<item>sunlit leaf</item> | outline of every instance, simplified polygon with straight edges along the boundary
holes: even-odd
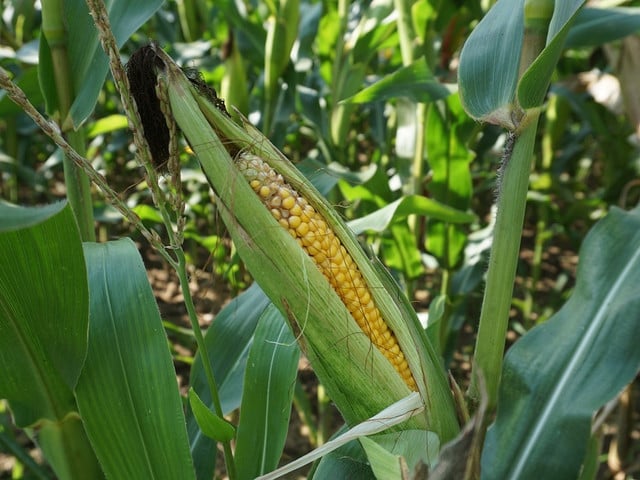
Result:
[[[401,97],[406,97],[418,102],[430,102],[444,98],[451,94],[454,87],[444,85],[437,80],[429,70],[423,58],[410,65],[403,67],[349,98],[343,101],[350,103],[362,103],[386,100],[390,98]]]
[[[118,130],[128,128],[128,121],[126,116],[119,114],[113,114],[101,118],[94,122],[88,130],[87,135],[90,138],[106,133],[109,133]]]
[[[430,218],[437,218],[447,222],[458,223],[468,223],[474,220],[475,216],[471,214],[454,209],[429,198],[418,195],[407,195],[370,214],[349,222],[349,227],[356,233],[361,233],[365,231],[371,231],[380,232],[385,231],[390,224],[404,219],[409,215],[413,214],[426,216]]]

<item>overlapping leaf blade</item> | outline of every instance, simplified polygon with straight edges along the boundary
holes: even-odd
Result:
[[[259,475],[275,469],[281,456],[287,434],[298,363],[299,351],[296,341],[288,326],[275,306],[271,304],[265,311],[260,320],[248,360],[249,367],[246,372],[238,429],[236,451],[236,460],[239,479],[252,479]]]
[[[488,433],[482,460],[483,478],[536,478],[555,479],[576,478],[585,455],[590,432],[590,423],[593,412],[617,394],[636,374],[640,367],[640,351],[637,340],[640,336],[640,298],[637,287],[640,283],[640,208],[628,213],[614,208],[606,218],[595,226],[583,244],[576,288],[574,294],[564,307],[548,322],[530,331],[509,350],[505,360],[496,421]]]
[[[91,291],[89,349],[85,365],[76,390],[76,395],[81,414],[92,444],[107,476],[113,478],[182,479],[195,478],[190,454],[182,405],[175,378],[175,373],[166,337],[155,300],[147,279],[145,268],[134,244],[129,238],[103,244],[86,243],[84,248]]]
[[[576,17],[573,25],[566,38],[566,46],[570,48],[596,46],[619,39],[640,30],[640,8],[635,7],[631,8],[610,8],[606,9],[585,7],[580,11]]]
[[[216,317],[215,321],[206,333],[205,340],[214,375],[216,380],[223,411],[226,415],[239,407],[242,396],[244,375],[249,351],[253,341],[253,336],[259,319],[270,302],[258,285],[254,284],[246,291],[230,302]],[[187,428],[198,479],[212,478],[215,467],[215,441],[202,434],[190,408],[187,412]],[[202,363],[202,357],[198,352],[191,370],[190,379],[192,386],[206,405],[211,406],[212,402]]]
[[[60,203],[37,208],[26,208],[0,203],[0,295],[0,366],[3,372],[0,376],[0,397],[8,399],[17,425],[26,427],[44,418],[58,422],[76,408],[72,392],[80,373],[87,349],[88,293],[82,248],[72,211],[68,204]]]
[[[509,1],[501,0],[494,5],[469,36],[462,50],[458,75],[461,98],[466,111],[475,119],[487,119],[502,123],[511,123],[509,105],[513,102],[517,81],[524,25],[524,0]]]

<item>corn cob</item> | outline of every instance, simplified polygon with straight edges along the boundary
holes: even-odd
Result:
[[[417,391],[417,387],[406,360],[394,334],[387,326],[369,291],[368,287],[360,271],[352,258],[333,231],[316,211],[312,205],[286,182],[283,177],[258,156],[242,151],[236,158],[236,166],[279,224],[286,229],[312,259],[336,292],[359,326],[371,341],[390,362],[411,390]]]

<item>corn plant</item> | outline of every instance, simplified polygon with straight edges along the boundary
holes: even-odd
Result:
[[[631,382],[640,368],[638,303],[640,210],[612,208],[582,242],[577,283],[569,301],[547,321],[528,332],[503,355],[539,121],[545,112],[548,87],[565,45],[585,43],[584,28],[596,28],[604,40],[614,40],[638,29],[636,10],[582,10],[582,2],[500,1],[478,22],[461,51],[457,86],[444,84],[432,73],[437,67],[434,37],[439,12],[428,2],[384,2],[363,12],[360,22],[348,22],[349,3],[328,6],[319,35],[329,36],[335,47],[321,52],[330,59],[330,101],[313,128],[327,165],[336,160],[348,165],[349,122],[359,106],[403,96],[411,100],[397,107],[398,121],[417,125],[415,145],[399,154],[411,167],[398,173],[406,185],[399,199],[386,184],[378,196],[364,185],[339,185],[342,194],[355,202],[368,197],[361,216],[347,224],[320,190],[281,151],[288,99],[300,79],[288,58],[304,59],[313,20],[321,23],[316,5],[307,11],[291,0],[243,13],[230,3],[219,7],[232,25],[247,31],[230,33],[222,99],[193,70],[184,70],[156,43],[137,50],[124,68],[118,48],[137,27],[126,20],[127,2],[114,2],[109,13],[100,1],[88,1],[91,16],[78,32],[91,32],[90,62],[59,33],[74,11],[44,1],[41,53],[41,81],[49,119],[42,116],[2,68],[0,86],[64,152],[69,201],[36,208],[0,203],[0,398],[5,398],[15,423],[38,443],[56,478],[213,478],[219,443],[228,478],[276,478],[313,461],[309,476],[320,478],[424,478],[426,472],[436,478],[594,478],[602,417],[594,414]],[[444,359],[455,328],[454,277],[470,242],[465,225],[478,219],[468,211],[472,202],[471,155],[465,144],[478,124],[471,119],[496,125],[507,133],[496,189],[496,215],[468,392],[447,374]],[[213,194],[212,203],[256,283],[219,313],[206,335],[201,331],[190,289],[184,243],[186,219],[179,158],[179,131],[195,155]],[[88,180],[177,272],[197,348],[187,392],[179,393],[166,336],[138,251],[129,238],[94,244],[87,207]],[[137,156],[163,231],[148,227],[85,157],[82,123],[92,110],[108,67],[132,127]],[[345,422],[338,435],[313,452],[278,470],[293,403],[302,401],[296,386],[297,365],[302,352]],[[248,94],[232,89],[245,67],[232,39],[243,36],[264,47],[262,84],[256,87],[262,116],[258,124],[270,140],[242,114],[250,110]],[[422,325],[405,293],[424,270],[420,260],[421,241],[443,268],[440,294],[432,304],[428,326]],[[402,67],[359,92],[372,57],[397,34]],[[208,34],[197,18],[212,11],[204,1],[179,3],[178,15],[185,40]],[[353,233],[387,232],[377,251],[401,277],[400,285],[372,253],[363,248]],[[52,474],[32,461],[7,434],[1,439],[41,479]],[[427,165],[433,175],[428,197],[423,195],[422,180]],[[84,68],[96,64],[93,81],[83,85]],[[367,181],[388,182],[380,168]],[[148,17],[158,5],[148,5],[135,18]],[[308,29],[295,35],[299,18]],[[611,17],[625,27],[611,30]],[[308,87],[302,103],[313,104]],[[106,54],[97,53],[98,37]]]

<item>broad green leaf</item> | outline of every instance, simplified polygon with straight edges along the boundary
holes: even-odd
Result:
[[[556,2],[554,12],[549,27],[546,45],[544,49],[523,75],[518,86],[518,99],[522,107],[526,109],[540,106],[544,100],[551,77],[564,47],[564,41],[569,30],[573,19],[585,0],[566,0],[561,2]]]
[[[625,384],[632,381],[640,368],[640,350],[637,345],[640,334],[640,297],[637,292],[640,281],[640,208],[627,213],[614,207],[605,218],[596,224],[583,243],[574,294],[556,315],[521,338],[507,353],[501,383],[496,421],[488,431],[482,459],[482,469],[484,478],[534,478],[557,479],[576,478],[584,460],[590,435],[591,418],[595,411],[619,393]]]
[[[248,290],[232,300],[215,318],[205,335],[205,341],[218,389],[224,415],[240,407],[247,357],[258,321],[270,302],[257,284],[253,284]],[[202,434],[190,408],[187,411],[187,427],[198,480],[213,478],[216,457],[215,442]],[[203,368],[201,355],[197,352],[190,374],[190,383],[206,406],[211,407],[212,403]]]
[[[524,0],[499,0],[489,11],[471,33],[461,52],[458,79],[461,99],[466,111],[474,118],[504,125],[512,125],[511,108],[517,83],[524,25]]]
[[[429,70],[425,60],[422,58],[411,65],[403,67],[366,88],[344,101],[346,103],[363,103],[386,100],[390,98],[401,97],[407,97],[417,102],[432,102],[446,97],[451,94],[453,87],[442,85]]]
[[[400,221],[413,214],[426,216],[430,218],[436,218],[453,223],[468,223],[474,221],[475,215],[460,211],[442,204],[432,199],[418,195],[407,195],[368,215],[349,222],[349,227],[357,234],[367,231],[382,232],[386,230],[390,224]]]
[[[245,378],[238,430],[235,457],[239,479],[252,479],[259,475],[275,469],[281,456],[287,434],[299,356],[299,348],[288,326],[275,306],[271,304],[265,311],[260,320],[249,355]]]
[[[129,238],[104,244],[86,243],[84,247],[90,290],[90,317],[89,348],[84,368],[76,389],[76,396],[82,418],[93,446],[107,476],[112,478],[181,479],[195,478],[189,448],[181,399],[177,387],[172,359],[158,309],[146,275],[145,267],[133,242]]]
[[[233,439],[235,435],[235,429],[227,422],[218,416],[202,402],[193,388],[190,388],[188,397],[191,410],[202,432],[209,437],[217,441],[229,441]]]
[[[81,242],[74,215],[66,202],[35,208],[18,207],[0,201],[0,338],[0,397],[8,400],[16,425],[22,427],[33,426],[41,449],[58,478],[102,478],[102,473],[78,416],[72,390],[76,385],[87,351],[87,335],[89,308],[87,278]]]
[[[0,306],[0,387],[0,398],[8,399],[17,426],[27,427],[43,419],[59,421],[76,409],[72,391],[76,384],[86,355],[89,306],[89,297],[81,242],[72,211],[66,201],[42,207],[28,208],[0,203]]]
[[[585,7],[579,11],[567,36],[565,44],[567,48],[594,47],[623,38],[640,30],[640,8],[636,7],[620,8],[610,8],[606,9]]]
[[[523,75],[518,85],[520,57],[524,37],[524,0],[507,1],[503,0],[496,3],[474,30],[463,47],[460,60],[459,79],[461,97],[466,110],[474,118],[502,125],[511,129],[516,127],[512,114],[517,109],[515,102],[516,86],[519,105],[526,109],[539,106],[543,100],[562,48],[573,17],[585,0],[569,0],[555,3],[555,8],[550,23],[544,49]]]
[[[108,71],[108,60],[100,45],[97,30],[84,0],[65,0],[63,14],[66,30],[66,45],[69,62],[69,78],[74,90],[75,98],[70,110],[71,121],[76,129],[92,112]],[[133,33],[153,15],[163,2],[159,0],[134,1],[122,0],[107,0],[105,5],[109,15],[110,23],[118,45],[122,46]],[[55,88],[53,68],[50,48],[45,37],[41,34],[39,71],[40,85],[45,98],[47,111],[51,116],[58,108],[58,100]]]

